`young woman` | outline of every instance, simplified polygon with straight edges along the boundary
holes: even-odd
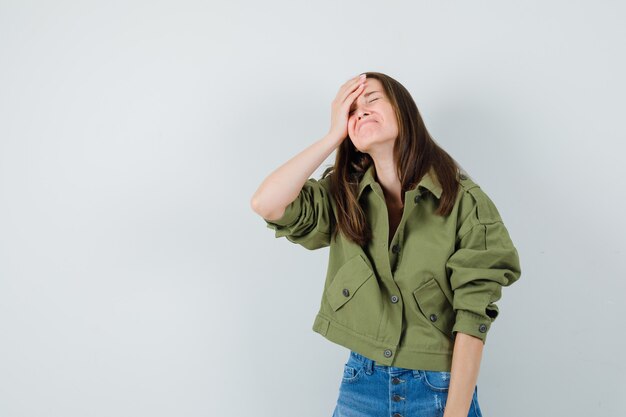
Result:
[[[390,417],[433,416],[446,417],[481,416],[476,385],[486,334],[500,312],[495,302],[501,298],[501,289],[518,280],[521,274],[518,254],[496,207],[490,198],[430,136],[413,99],[405,88],[393,78],[379,72],[368,72],[349,80],[341,86],[331,106],[331,127],[328,133],[274,171],[264,180],[252,198],[251,205],[278,237],[283,237],[308,249],[330,247],[328,268],[320,308],[312,328],[327,339],[351,350],[344,369],[334,416]],[[336,148],[335,165],[327,168],[319,180],[309,177]]]

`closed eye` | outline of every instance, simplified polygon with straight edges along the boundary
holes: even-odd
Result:
[[[371,100],[369,101],[372,102],[379,99],[380,98],[375,98]],[[354,112],[354,110],[353,110],[349,112],[349,115],[352,115]]]

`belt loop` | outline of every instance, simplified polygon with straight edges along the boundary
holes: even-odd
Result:
[[[365,366],[367,375],[371,375],[373,373],[374,365],[374,360],[373,360],[369,358],[365,358]]]

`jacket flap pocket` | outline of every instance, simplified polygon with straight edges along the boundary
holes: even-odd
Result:
[[[367,263],[360,255],[356,255],[339,268],[333,280],[329,285],[326,291],[326,297],[333,310],[336,311],[354,296],[358,289],[362,286],[365,281],[373,275],[373,272]]]
[[[435,279],[431,277],[428,281],[413,291],[413,295],[417,303],[419,308],[423,314],[432,324],[449,337],[452,337],[452,330],[454,323],[454,313],[453,308]]]

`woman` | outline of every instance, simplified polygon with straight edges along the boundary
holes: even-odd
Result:
[[[251,200],[251,206],[277,234],[310,250],[330,246],[328,269],[320,307],[312,329],[332,342],[351,349],[345,366],[334,416],[392,417],[427,416],[481,416],[476,385],[486,334],[500,311],[495,303],[501,296],[501,288],[518,280],[521,274],[518,254],[496,207],[482,189],[464,173],[452,157],[433,141],[409,92],[393,78],[379,72],[368,72],[349,80],[341,86],[331,106],[331,127],[328,133],[274,171],[263,182]],[[335,166],[327,168],[319,180],[309,177],[336,148]]]

